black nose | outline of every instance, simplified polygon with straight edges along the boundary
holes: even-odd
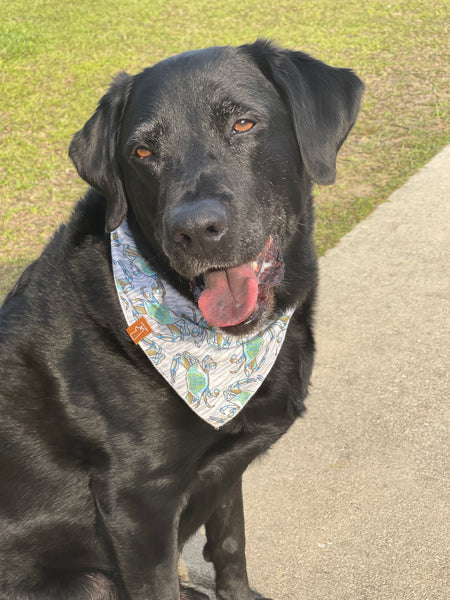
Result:
[[[206,198],[192,203],[183,204],[175,209],[172,214],[170,227],[173,241],[190,254],[206,254],[213,251],[219,241],[227,231],[227,218],[225,206],[219,200]]]

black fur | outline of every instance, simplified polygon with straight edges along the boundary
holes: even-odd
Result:
[[[0,552],[0,600],[175,600],[180,597],[176,560],[185,541],[204,523],[208,534],[207,552],[217,572],[217,595],[220,600],[250,600],[245,564],[241,477],[249,463],[282,436],[303,409],[313,362],[312,320],[317,277],[313,240],[312,182],[331,183],[335,177],[335,155],[355,121],[363,85],[351,71],[331,68],[305,54],[279,49],[265,41],[236,48],[212,48],[171,57],[133,77],[123,73],[113,83],[94,114],[73,140],[69,152],[81,176],[92,186],[66,226],[61,227],[37,261],[26,270],[5,301],[1,313]],[[264,314],[248,325],[229,327],[229,334],[247,333],[273,310],[298,305],[277,362],[256,395],[236,418],[217,432],[194,414],[154,369],[141,350],[130,341],[112,279],[109,233],[126,215],[142,254],[182,293],[190,297],[189,280],[208,269],[242,264],[255,258],[271,234],[276,240],[285,261],[285,277]],[[196,227],[207,206],[208,225],[214,239],[191,243],[191,233],[174,234],[180,213],[191,208]],[[244,118],[254,125],[248,132],[234,134],[233,125]],[[138,158],[136,147],[151,150],[149,158]],[[220,216],[220,236],[214,229]]]

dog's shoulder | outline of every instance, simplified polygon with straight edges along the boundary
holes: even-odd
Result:
[[[93,294],[94,290],[85,284],[84,275],[95,270],[97,279],[102,280],[110,274],[109,259],[109,238],[105,231],[105,199],[94,190],[90,189],[84,197],[76,205],[68,221],[55,232],[39,257],[26,268],[5,299],[0,309],[0,326],[2,333],[11,339],[15,330],[45,329],[50,315],[56,324],[62,315],[72,313],[80,300],[80,295]]]

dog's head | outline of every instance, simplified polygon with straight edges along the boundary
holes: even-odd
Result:
[[[336,154],[356,119],[363,87],[359,79],[349,70],[332,68],[302,53],[284,50],[262,40],[239,47],[219,47],[185,53],[165,60],[135,76],[123,73],[116,78],[94,114],[72,141],[70,155],[82,177],[107,198],[106,229],[111,232],[128,216],[137,237],[145,242],[147,257],[153,262],[168,265],[190,283],[204,316],[211,324],[234,333],[245,333],[259,324],[274,308],[274,286],[282,283],[286,254],[306,262],[311,251],[312,220],[307,205],[311,181],[327,185],[334,181]],[[284,287],[287,296],[292,295],[289,285],[285,278]]]

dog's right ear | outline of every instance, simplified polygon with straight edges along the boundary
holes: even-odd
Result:
[[[107,203],[105,226],[106,231],[110,232],[117,228],[124,219],[127,212],[127,203],[117,154],[118,150],[118,139],[122,117],[131,86],[132,77],[123,71],[113,81],[107,93],[102,97],[94,114],[86,123],[82,129],[75,134],[69,148],[69,155],[76,167],[80,177],[106,197]]]

